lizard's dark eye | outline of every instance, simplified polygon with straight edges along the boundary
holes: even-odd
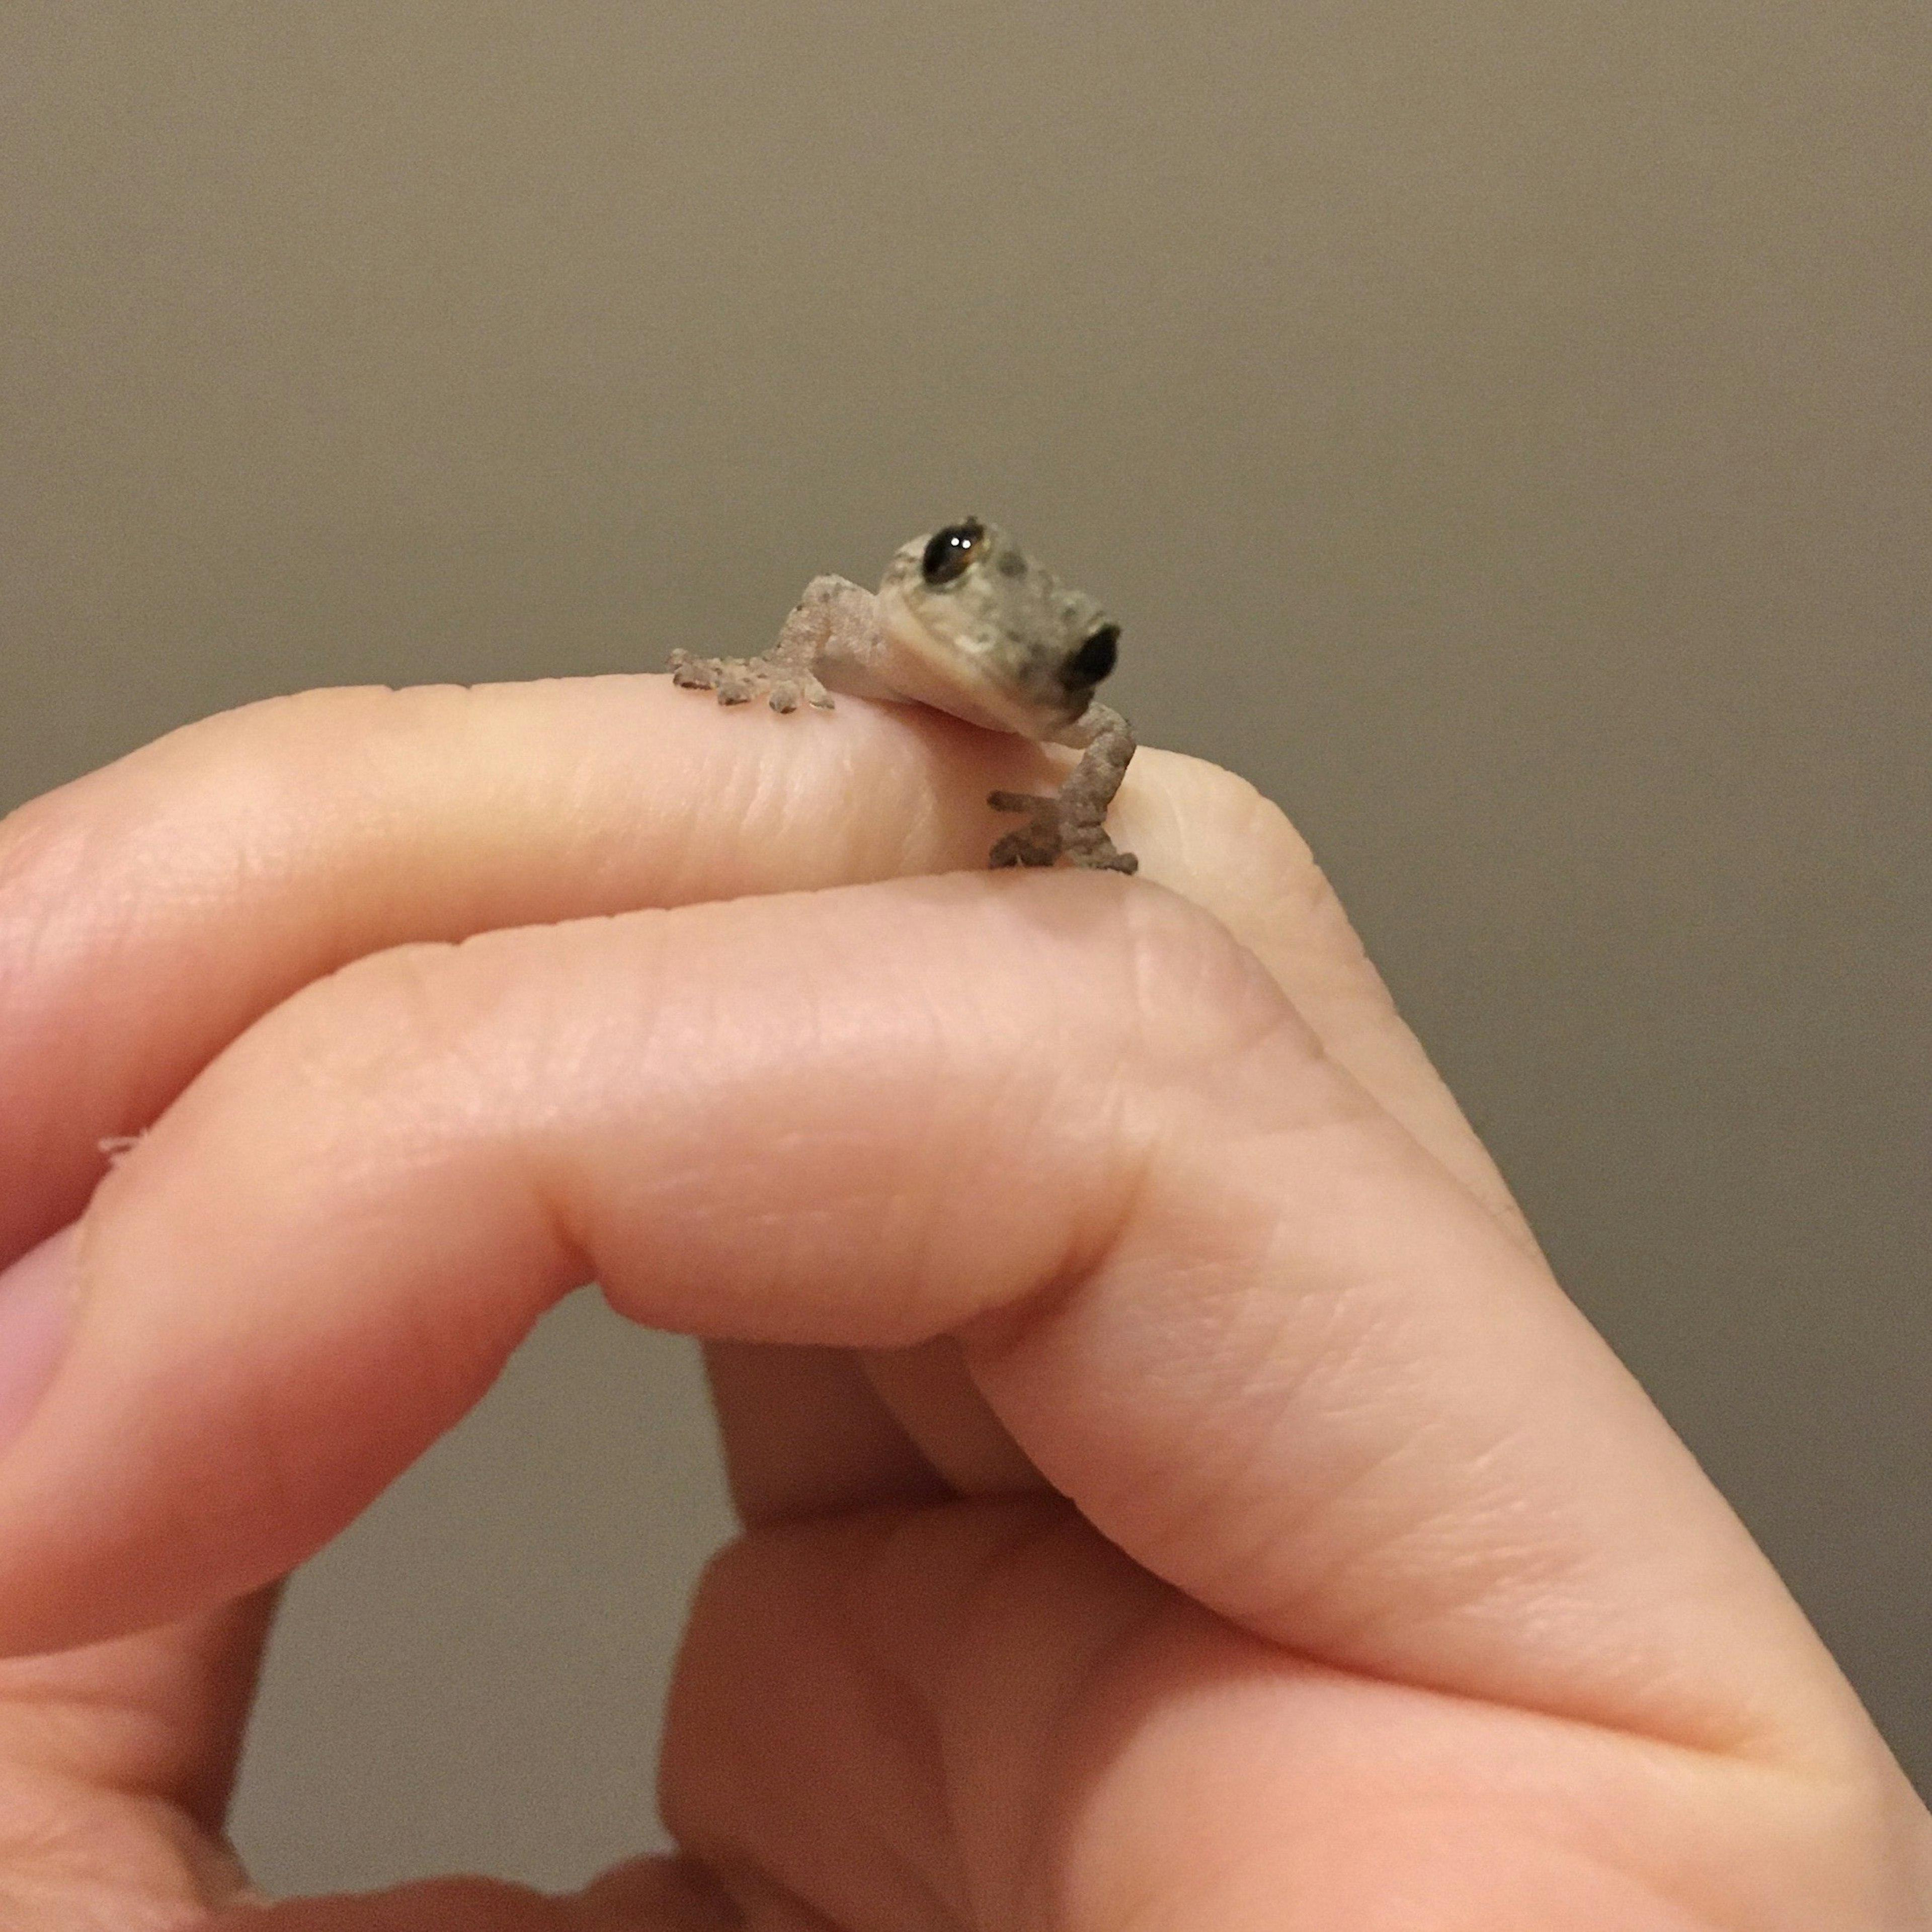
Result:
[[[985,526],[976,519],[970,518],[939,530],[927,542],[921,560],[922,575],[927,585],[937,586],[950,584],[958,579],[976,556],[986,537]]]
[[[1062,683],[1070,690],[1093,686],[1108,676],[1115,666],[1120,632],[1118,626],[1107,622],[1094,629],[1061,667],[1060,675]]]

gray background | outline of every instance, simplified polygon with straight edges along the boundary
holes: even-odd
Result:
[[[871,577],[904,536],[968,508],[999,515],[1126,620],[1122,699],[1150,736],[1243,769],[1294,813],[1332,871],[1408,1012],[1501,1157],[1568,1280],[1766,1543],[1922,1781],[1932,1772],[1928,1485],[1928,533],[1932,533],[1931,16],[1921,0],[1051,5],[458,4],[16,4],[0,10],[1,802],[14,802],[213,707],[320,682],[490,679],[656,664],[671,643],[752,647],[814,571]],[[238,1836],[272,1886],[348,1885],[446,1862],[562,1882],[632,1846],[647,1829],[650,1733],[681,1592],[724,1522],[689,1354],[579,1299],[552,1316],[488,1403],[296,1582],[244,1783]]]

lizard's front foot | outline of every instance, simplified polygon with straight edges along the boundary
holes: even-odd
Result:
[[[1132,729],[1118,712],[1092,703],[1074,732],[1060,741],[1084,744],[1082,759],[1055,796],[995,790],[988,800],[994,810],[1028,814],[1028,825],[1002,837],[992,848],[988,862],[992,868],[1052,866],[1063,856],[1076,866],[1132,874],[1138,869],[1136,856],[1117,850],[1104,828],[1106,815],[1136,748]]]
[[[996,810],[1028,814],[1028,825],[1004,836],[993,847],[988,862],[992,868],[1052,866],[1063,856],[1076,866],[1132,874],[1138,869],[1136,856],[1118,850],[1104,827],[1104,806],[1099,820],[1081,800],[1001,791],[989,794],[988,803]]]
[[[736,705],[749,702],[764,694],[772,710],[782,713],[796,710],[802,700],[818,709],[832,710],[834,702],[818,678],[804,666],[773,656],[746,658],[698,657],[680,648],[671,652],[668,664],[674,684],[682,688],[715,690],[720,704]]]

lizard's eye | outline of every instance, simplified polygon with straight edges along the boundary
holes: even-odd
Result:
[[[1093,686],[1108,676],[1116,665],[1120,627],[1109,622],[1096,628],[1060,668],[1061,682],[1070,690]]]
[[[986,536],[985,526],[976,519],[970,518],[939,530],[927,542],[921,560],[921,574],[927,585],[936,586],[950,584],[959,578],[977,555]]]

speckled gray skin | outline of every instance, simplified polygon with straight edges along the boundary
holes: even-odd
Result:
[[[997,526],[970,518],[904,545],[891,560],[877,596],[837,576],[814,578],[790,616],[770,653],[752,658],[699,658],[681,650],[671,653],[670,671],[680,687],[715,690],[721,704],[742,704],[764,694],[774,710],[832,707],[832,692],[895,702],[923,703],[986,728],[1081,748],[1083,758],[1056,796],[994,792],[988,802],[997,809],[1028,814],[1028,826],[999,839],[989,856],[992,866],[1048,866],[1063,858],[1078,866],[1133,872],[1138,860],[1114,848],[1103,821],[1136,748],[1130,726],[1091,694],[1112,667],[1117,632],[1094,598],[1062,585]]]

